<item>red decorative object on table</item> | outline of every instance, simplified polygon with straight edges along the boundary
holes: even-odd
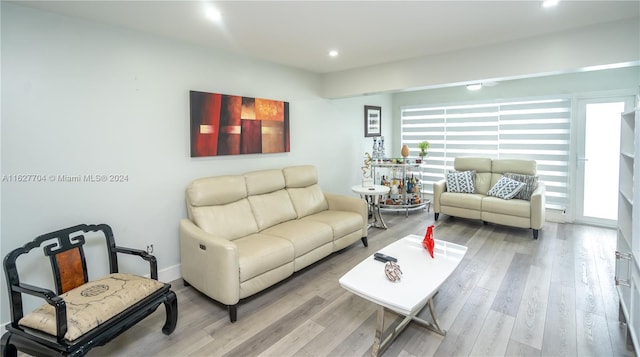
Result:
[[[422,243],[424,248],[428,251],[432,258],[434,258],[434,246],[435,244],[433,236],[433,231],[434,225],[431,225],[427,227],[427,231],[426,232],[425,237]]]

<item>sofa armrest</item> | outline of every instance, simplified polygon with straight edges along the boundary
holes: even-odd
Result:
[[[446,192],[446,181],[447,180],[443,179],[439,181],[438,181],[433,184],[433,202],[434,212],[436,213],[440,213],[440,195],[444,192]]]
[[[366,201],[364,199],[342,195],[328,193],[324,193],[326,199],[328,203],[329,210],[334,210],[347,211],[354,212],[362,216],[363,223],[362,226],[362,237],[367,237],[368,231],[368,209]]]
[[[545,221],[546,207],[545,209],[546,203],[545,196],[546,188],[544,183],[539,182],[537,187],[532,194],[530,201],[531,205],[531,229],[541,229],[543,226]]]
[[[181,273],[184,280],[203,293],[224,304],[233,305],[239,301],[240,291],[239,262],[238,250],[236,244],[228,240],[205,232],[188,219],[181,219],[179,231],[181,263]]]

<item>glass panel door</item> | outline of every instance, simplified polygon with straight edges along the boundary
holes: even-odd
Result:
[[[576,181],[576,214],[575,218],[577,222],[615,227],[617,215],[620,133],[621,113],[625,112],[625,104],[629,103],[627,108],[630,108],[634,97],[617,97],[613,98],[582,100],[578,102],[581,128],[578,137]]]

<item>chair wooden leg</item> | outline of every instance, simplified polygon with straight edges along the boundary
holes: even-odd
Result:
[[[364,246],[364,247],[368,247],[368,238],[366,237],[362,237],[361,240]]]
[[[16,357],[17,355],[17,349],[9,341],[11,336],[10,333],[6,332],[2,337],[1,342],[1,356],[4,357]]]
[[[230,318],[230,321],[233,323],[237,321],[237,304],[233,304],[235,305],[228,305],[228,309]]]
[[[538,229],[533,229],[533,237],[534,239],[538,239],[538,235],[539,231]]]
[[[434,215],[434,220],[437,221],[439,217],[439,213],[437,212],[435,212]]]
[[[164,303],[165,308],[166,312],[166,320],[164,325],[161,331],[166,335],[170,335],[175,329],[177,324],[178,314],[177,297],[173,291],[168,291],[167,298]]]

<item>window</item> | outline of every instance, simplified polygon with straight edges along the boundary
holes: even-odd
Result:
[[[549,99],[466,105],[440,106],[414,106],[401,108],[401,138],[403,144],[407,144],[412,152],[418,153],[417,143],[426,139],[431,144],[424,162],[423,186],[426,193],[433,193],[432,183],[444,178],[445,170],[453,168],[453,159],[458,156],[478,156],[496,158],[532,159],[537,161],[537,168],[540,179],[546,186],[546,208],[565,209],[568,203],[568,174],[571,102],[569,98]]]

